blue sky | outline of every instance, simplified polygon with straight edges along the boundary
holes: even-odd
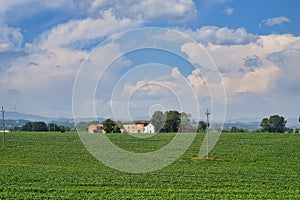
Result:
[[[200,108],[199,112],[192,113],[196,119],[201,118],[207,106],[214,111],[217,120],[224,118],[217,113],[225,110],[217,107],[226,103],[226,121],[246,117],[252,119],[258,119],[274,114],[280,114],[286,117],[298,117],[300,113],[298,103],[300,99],[300,69],[298,63],[300,52],[300,15],[298,9],[300,5],[298,0],[182,0],[161,1],[157,0],[127,0],[123,1],[113,0],[65,0],[49,1],[27,0],[12,0],[0,2],[0,93],[0,103],[8,110],[47,116],[72,117],[73,89],[80,65],[87,58],[99,67],[115,55],[123,54],[101,75],[96,73],[94,91],[95,95],[90,99],[84,99],[80,115],[87,116],[93,113],[84,111],[91,106],[98,117],[133,118],[144,118],[149,116],[154,109],[180,109],[194,112],[193,103],[183,109],[184,102],[195,97]],[[133,32],[134,36],[127,37],[125,32],[146,27],[167,28],[184,34],[194,39],[194,43],[204,49],[216,65],[217,69],[210,69],[205,64],[205,58],[197,57],[197,48],[187,40],[179,41],[180,36],[164,28],[162,33],[148,31],[146,35]],[[124,53],[124,47],[135,44],[137,46],[144,42],[153,47],[161,45],[178,54],[174,56],[172,53],[155,49]],[[119,40],[109,39],[112,35],[124,32]],[[186,94],[188,90],[193,88],[194,94]],[[226,98],[221,94],[224,86]],[[87,68],[89,61],[81,66]],[[86,79],[95,80],[87,75]],[[93,65],[89,74],[93,74]],[[184,84],[188,84],[189,88],[185,88]]]

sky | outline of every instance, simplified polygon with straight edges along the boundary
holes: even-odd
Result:
[[[300,0],[173,0],[164,1],[154,0],[58,0],[54,1],[24,0],[0,1],[0,103],[6,110],[52,117],[86,117],[95,116],[105,118],[110,117],[123,120],[149,118],[155,110],[165,111],[174,109],[192,114],[194,119],[205,119],[205,112],[208,108],[214,119],[227,121],[243,118],[258,120],[276,113],[286,117],[300,117],[300,77],[299,57],[300,53],[300,15],[298,11]]]

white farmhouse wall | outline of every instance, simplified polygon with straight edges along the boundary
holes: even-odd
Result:
[[[155,133],[155,128],[150,122],[148,125],[144,127],[144,133]]]

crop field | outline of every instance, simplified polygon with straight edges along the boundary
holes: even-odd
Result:
[[[222,134],[217,144],[210,154],[210,158],[217,159],[199,160],[192,159],[199,151],[204,135],[199,133],[193,143],[184,155],[174,163],[160,170],[148,173],[138,174],[133,174],[117,171],[105,166],[91,155],[84,147],[77,133],[44,133],[15,132],[7,134],[7,147],[0,147],[0,199],[300,199],[300,134],[246,133],[227,133]],[[175,134],[169,133],[161,133],[152,138],[144,139],[138,139],[122,134],[108,134],[109,138],[116,144],[125,149],[138,152],[142,149],[147,148],[151,151],[161,147],[170,141]]]

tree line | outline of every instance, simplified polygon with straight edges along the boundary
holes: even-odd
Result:
[[[16,127],[15,126],[14,131],[20,131],[37,132],[49,132],[47,131],[56,132],[67,132],[71,131],[71,127],[59,126],[53,123],[46,124],[45,122],[40,121],[38,122],[28,122],[22,126],[20,127]]]
[[[168,111],[164,113],[160,111],[156,111],[153,115],[151,119],[151,123],[154,125],[157,130],[155,131],[168,132],[176,132],[185,127],[190,126],[195,126],[195,121],[191,119],[191,115],[184,112],[180,113],[177,111]],[[267,132],[272,132],[277,133],[290,132],[293,130],[287,127],[286,126],[286,122],[287,122],[283,116],[275,115],[273,115],[268,118],[263,118],[260,124],[261,129],[258,131]],[[197,128],[197,132],[205,132],[210,125],[203,121],[199,121],[198,124]],[[232,127],[230,131],[233,132],[246,132],[246,130],[241,128],[233,127]],[[299,124],[300,122],[300,116],[299,118]]]
[[[150,122],[155,126],[155,132],[181,132],[187,127],[192,127],[198,132],[205,132],[210,125],[206,123],[208,122],[202,121],[197,122],[191,118],[191,114],[184,112],[179,112],[175,110],[174,110],[164,112],[160,111],[155,111],[152,116]],[[293,130],[286,127],[286,121],[284,117],[277,115],[273,115],[268,118],[264,118],[260,123],[260,128],[255,132],[276,132],[281,133],[286,132],[290,132]],[[122,125],[120,121],[115,121],[109,118],[102,122],[104,130],[108,133],[120,133],[121,131]],[[78,124],[76,126],[77,131],[87,131],[87,127],[91,124],[100,123],[97,121],[92,122],[81,122]],[[240,128],[236,127],[232,127],[228,129],[223,129],[222,133],[223,132],[233,132],[231,133],[240,132],[248,132],[247,129]],[[299,120],[300,123],[300,117]]]

